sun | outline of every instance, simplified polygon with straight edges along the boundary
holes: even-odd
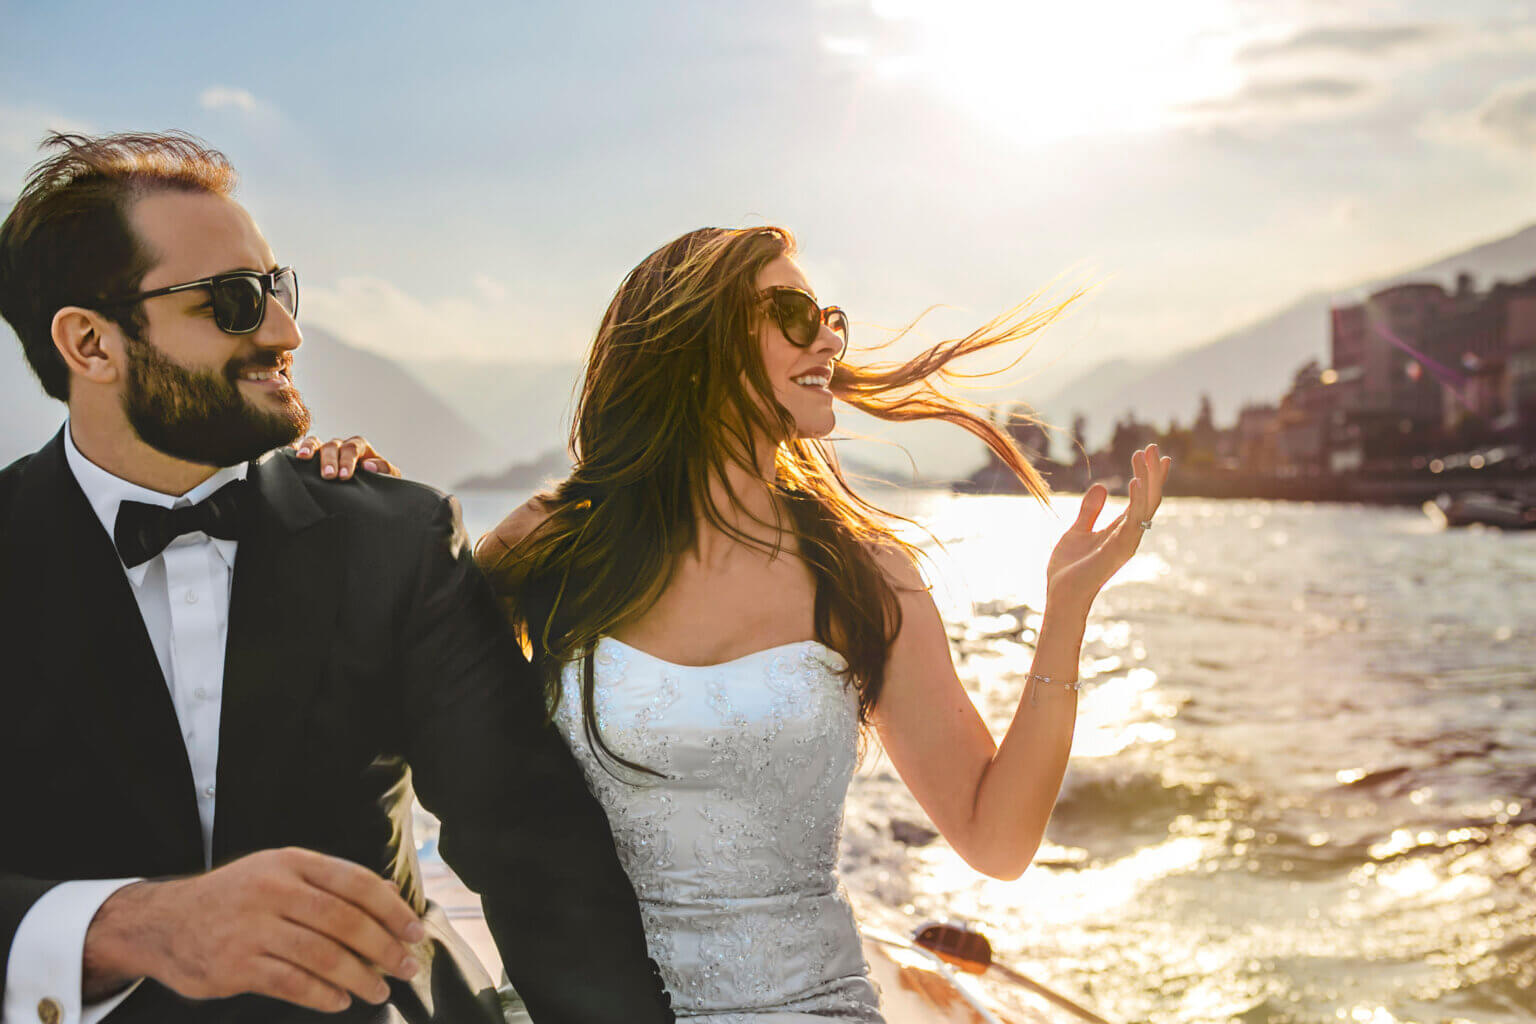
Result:
[[[873,14],[901,29],[899,52],[869,52],[876,74],[919,79],[962,111],[1008,137],[1025,142],[1158,131],[1180,122],[1189,104],[1233,93],[1241,80],[1232,58],[1234,33],[1239,28],[1230,0],[1180,0],[1175,4],[1157,4],[1139,0],[1064,0],[1048,3],[1019,0],[873,0]]]

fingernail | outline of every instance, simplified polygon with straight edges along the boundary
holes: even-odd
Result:
[[[406,957],[403,961],[397,973],[399,976],[406,980],[413,978],[419,972],[420,966],[417,960],[411,957]]]
[[[365,460],[362,465],[366,469],[372,472],[376,472],[379,468],[378,463],[374,460]]]
[[[388,984],[382,978],[374,990],[372,1001],[376,1003],[382,1003],[388,999],[390,994],[390,990]]]
[[[322,475],[326,477],[334,476],[336,471],[334,467],[327,466],[322,469]]]
[[[340,471],[340,476],[344,479],[351,475],[351,469],[344,467]]]
[[[301,446],[297,451],[298,455],[302,457],[306,457],[309,456],[311,449],[307,446]]]
[[[414,943],[422,941],[426,936],[425,928],[420,921],[414,921],[405,929],[405,937],[408,942]]]

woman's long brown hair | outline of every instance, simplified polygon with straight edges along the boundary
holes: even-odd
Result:
[[[771,260],[795,252],[793,236],[781,227],[694,230],[651,254],[626,277],[606,311],[591,350],[570,436],[574,469],[543,501],[549,517],[487,571],[513,623],[549,686],[551,711],[559,700],[562,665],[581,658],[584,730],[597,751],[634,770],[651,771],[612,752],[595,722],[593,653],[600,638],[649,609],[667,587],[676,561],[697,539],[700,518],[746,545],[769,547],[740,529],[711,497],[710,483],[724,483],[733,510],[756,520],[729,486],[729,464],[760,474],[756,452],[762,438],[785,438],[776,451],[777,537],[791,537],[815,579],[814,638],[843,654],[865,724],[880,698],[888,652],[902,622],[895,587],[875,558],[876,549],[915,550],[893,531],[894,517],[856,495],[824,440],[795,437],[793,417],[775,401],[755,338],[760,306],[756,276]],[[838,399],[884,420],[944,419],[979,437],[1012,469],[1030,493],[1044,500],[1048,487],[1012,441],[980,408],[946,393],[939,385],[961,376],[949,365],[958,358],[1021,341],[1055,317],[1075,296],[1047,308],[1019,307],[961,339],[943,342],[904,362],[866,365],[838,362],[830,388]]]

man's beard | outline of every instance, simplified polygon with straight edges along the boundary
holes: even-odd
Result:
[[[284,355],[263,352],[228,362],[221,371],[190,370],[168,358],[147,340],[130,340],[127,347],[128,369],[122,403],[130,425],[143,442],[167,455],[192,463],[223,467],[250,461],[275,448],[292,443],[307,432],[312,417],[296,391],[290,386],[281,407],[269,410],[254,407],[239,390],[239,374],[250,369],[284,369]]]

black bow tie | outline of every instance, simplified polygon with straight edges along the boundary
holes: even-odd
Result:
[[[250,501],[255,495],[246,482],[237,480],[224,486],[202,501],[188,506],[172,508],[126,500],[120,504],[114,528],[114,542],[125,566],[130,569],[159,555],[177,536],[200,531],[211,537],[232,540],[238,539],[245,521]]]

